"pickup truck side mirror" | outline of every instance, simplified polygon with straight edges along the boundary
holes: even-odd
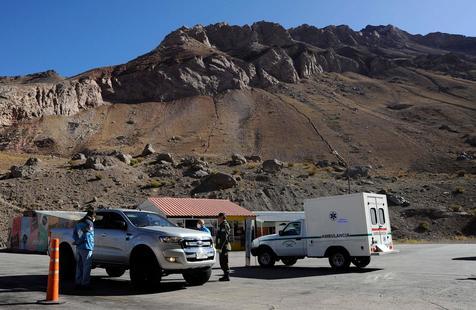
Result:
[[[281,230],[278,232],[279,236],[283,236],[283,230]]]

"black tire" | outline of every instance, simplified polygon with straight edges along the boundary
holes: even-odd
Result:
[[[349,268],[351,261],[351,260],[347,252],[343,250],[334,250],[330,255],[328,259],[329,259],[329,263],[333,269],[338,270],[345,270]]]
[[[59,265],[60,271],[60,279],[64,281],[71,281],[75,279],[76,269],[76,260],[73,252],[70,246],[66,244],[61,244],[60,247]]]
[[[148,289],[152,290],[160,285],[162,274],[162,270],[153,252],[149,249],[141,249],[132,254],[130,268],[130,278],[133,286],[140,289]]]
[[[369,256],[362,256],[358,257],[352,257],[352,259],[351,260],[354,265],[359,268],[363,268],[367,266],[370,262],[371,261],[371,257]]]
[[[276,259],[274,254],[271,250],[267,249],[264,249],[260,251],[258,255],[258,262],[261,267],[267,268],[272,267],[275,265]]]
[[[284,265],[288,266],[292,266],[292,265],[296,264],[296,263],[298,259],[294,257],[282,257],[281,260],[282,261]]]
[[[202,285],[206,283],[210,278],[212,273],[212,268],[208,268],[204,269],[190,270],[183,273],[183,276],[185,280],[189,285],[196,286]]]
[[[105,269],[108,276],[113,277],[120,277],[125,273],[126,269],[122,267],[106,267]]]

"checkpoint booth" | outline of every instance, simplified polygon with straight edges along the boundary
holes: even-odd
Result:
[[[224,212],[227,216],[227,220],[231,226],[232,234],[230,238],[232,250],[245,250],[246,246],[246,231],[248,228],[250,236],[249,239],[251,242],[252,221],[256,218],[254,213],[228,200],[222,199],[186,198],[158,197],[150,197],[138,206],[138,209],[157,213],[162,215],[172,222],[182,227],[192,229],[196,229],[197,220],[201,219],[205,221],[205,226],[210,229],[213,237],[215,237],[218,226],[217,217],[220,212]]]

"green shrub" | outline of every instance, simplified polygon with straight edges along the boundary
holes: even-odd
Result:
[[[140,158],[134,158],[130,160],[130,164],[131,166],[135,166],[141,163],[142,161],[142,159]]]
[[[450,211],[455,212],[461,212],[462,210],[462,206],[457,204],[452,204],[449,208]]]
[[[458,187],[454,189],[453,192],[454,195],[463,194],[464,192],[464,188],[460,187]]]
[[[95,179],[99,181],[100,179],[101,181],[103,177],[100,173],[96,173],[95,178]]]
[[[430,230],[430,224],[428,222],[424,221],[425,222],[420,222],[417,228],[418,230],[418,231],[422,232],[426,232]]]
[[[157,180],[151,180],[148,187],[151,188],[159,188],[165,185],[165,182],[164,182]]]

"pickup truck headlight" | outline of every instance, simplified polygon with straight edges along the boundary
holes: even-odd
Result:
[[[179,243],[182,239],[181,237],[173,236],[162,236],[164,237],[160,237],[160,241],[166,243]]]

